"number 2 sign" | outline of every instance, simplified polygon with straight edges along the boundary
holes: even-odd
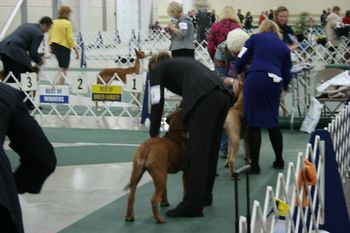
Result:
[[[88,90],[86,80],[87,79],[80,75],[73,78],[73,82],[71,88],[72,93],[79,94],[84,94],[88,92]]]

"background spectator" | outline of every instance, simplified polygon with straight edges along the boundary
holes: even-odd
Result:
[[[75,50],[76,59],[79,59],[79,51],[75,42],[73,35],[73,28],[71,23],[69,20],[72,11],[70,7],[66,6],[61,6],[59,10],[58,19],[55,19],[53,26],[49,33],[48,42],[51,48],[51,51],[55,56],[58,62],[59,67],[62,74],[57,83],[60,85],[64,84],[67,70],[69,66],[71,49]]]
[[[250,12],[251,11],[248,11],[245,18],[245,28],[249,34],[250,32],[251,34],[252,24],[253,22],[253,18]]]
[[[210,55],[211,58],[213,59],[217,46],[222,42],[225,41],[227,36],[229,32],[235,29],[240,27],[239,20],[237,16],[233,7],[229,6],[225,6],[222,11],[220,16],[220,20],[216,23],[214,23],[209,33],[208,38],[208,51]]]
[[[240,10],[239,8],[237,14],[241,24],[245,23],[244,22],[244,16],[241,12],[241,8]]]
[[[157,21],[151,26],[151,30],[156,33],[161,31],[162,29],[162,28],[159,23],[159,21]]]
[[[168,9],[168,15],[175,18],[177,20],[176,25],[169,23],[167,27],[171,35],[171,43],[170,48],[173,57],[178,56],[185,56],[189,57],[194,58],[194,54],[195,46],[193,40],[194,29],[193,24],[191,18],[183,13],[182,5],[174,1],[169,4]]]
[[[199,10],[197,15],[198,25],[197,36],[197,40],[200,42],[207,39],[206,33],[208,29],[210,26],[210,19],[207,10],[208,9],[202,8],[200,9]]]
[[[305,12],[304,12],[300,14],[299,18],[296,23],[295,26],[295,34],[297,38],[298,41],[301,42],[305,39],[305,33],[306,33],[308,29],[308,25],[309,13]]]
[[[331,47],[331,51],[335,51],[334,50],[335,47],[336,49],[342,42],[342,38],[337,36],[335,32],[335,30],[336,26],[342,23],[342,20],[340,16],[340,10],[341,10],[339,6],[334,6],[332,10],[332,13],[329,14],[326,19],[327,22],[325,30],[327,40],[334,46],[334,48]]]
[[[270,9],[268,15],[268,19],[270,20],[274,20],[274,14],[272,9]]]
[[[191,19],[195,30],[197,27],[197,18],[195,12],[196,11],[190,10],[192,11],[189,11],[188,15]]]
[[[276,9],[274,17],[274,21],[276,22],[279,27],[280,31],[281,32],[283,37],[283,41],[287,44],[290,49],[293,50],[297,48],[297,45],[296,40],[294,37],[294,32],[292,28],[292,27],[287,24],[288,22],[289,12],[287,8],[283,6],[281,6]]]
[[[323,26],[323,28],[326,24],[326,19],[328,15],[326,11],[327,10],[323,10],[323,11],[320,17],[321,26]]]
[[[266,16],[264,11],[262,11],[259,17],[258,25],[259,24],[260,25],[266,18]]]
[[[214,24],[216,21],[216,12],[214,8],[210,14],[210,25]]]
[[[345,24],[350,24],[350,10],[347,10],[344,17],[343,16],[342,22]]]

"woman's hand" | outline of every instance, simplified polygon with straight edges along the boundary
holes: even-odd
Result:
[[[77,59],[81,58],[80,57],[79,51],[76,47],[74,50],[75,50],[76,58]]]
[[[169,23],[168,23],[167,27],[170,32],[173,33],[177,30],[175,26],[173,25],[175,24]]]
[[[298,44],[296,43],[292,43],[294,44],[288,44],[287,47],[291,50],[289,51],[294,51],[298,48]]]
[[[240,90],[241,86],[243,86],[242,82],[239,81],[239,80],[228,77],[224,80],[224,84],[227,86],[232,86],[233,91],[236,96]]]

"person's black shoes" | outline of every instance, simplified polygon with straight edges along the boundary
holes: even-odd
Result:
[[[256,175],[260,174],[261,170],[259,165],[255,166],[251,166],[250,173],[250,175]]]
[[[204,202],[204,206],[206,207],[211,206],[213,201],[213,197],[212,194],[207,194],[209,195],[206,195]]]
[[[284,161],[282,160],[277,160],[275,161],[274,161],[272,166],[274,167],[272,168],[279,170],[283,170],[284,168]]]
[[[184,205],[183,206],[183,202],[181,202],[177,207],[166,212],[166,216],[169,217],[203,217],[203,210],[201,209],[190,209]]]

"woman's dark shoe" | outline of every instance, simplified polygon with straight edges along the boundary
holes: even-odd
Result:
[[[252,175],[256,175],[260,174],[261,170],[259,165],[255,166],[251,166],[250,173]]]
[[[166,212],[166,215],[169,217],[204,217],[202,208],[198,209],[190,209],[183,204],[183,202],[181,202],[177,207]]]
[[[204,205],[205,207],[213,205],[212,204],[213,198],[212,194],[207,194],[204,201]]]
[[[282,160],[277,160],[275,161],[274,161],[272,166],[274,167],[272,168],[279,170],[283,170],[284,168],[284,161]]]

